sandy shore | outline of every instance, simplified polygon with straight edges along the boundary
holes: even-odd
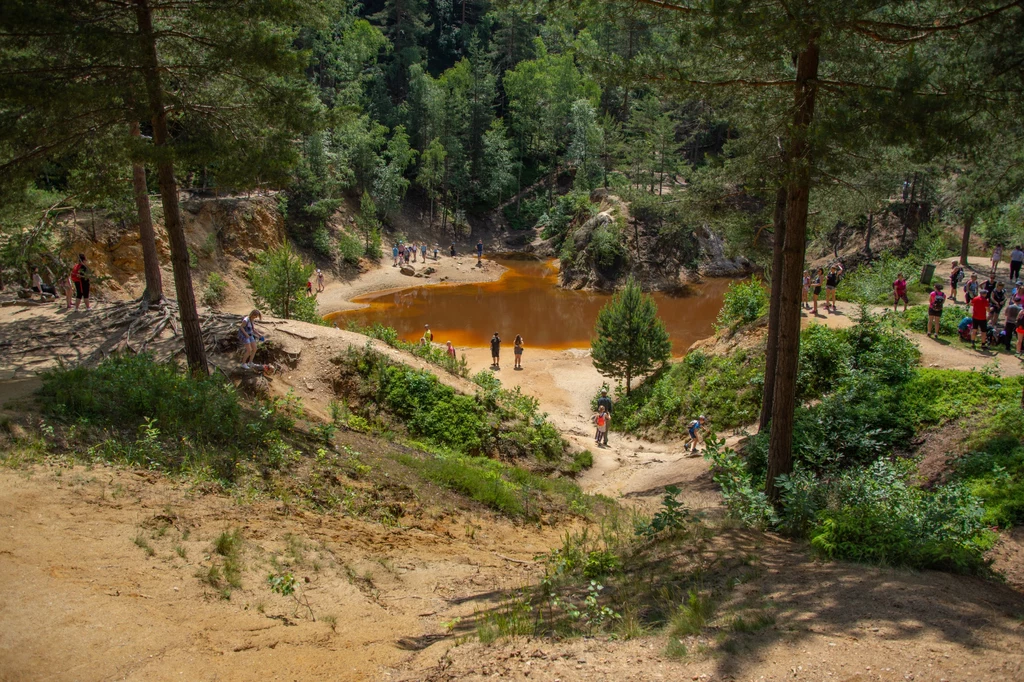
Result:
[[[500,278],[507,268],[496,262],[485,257],[478,268],[475,255],[461,255],[454,258],[441,254],[436,261],[430,256],[425,264],[421,261],[409,264],[419,273],[429,267],[437,271],[421,278],[402,274],[399,268],[390,265],[390,254],[382,266],[363,273],[350,281],[336,280],[326,282],[324,291],[318,295],[319,310],[323,315],[363,307],[352,300],[360,296],[413,287],[461,284],[494,281]]]

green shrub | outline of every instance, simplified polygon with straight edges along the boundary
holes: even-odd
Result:
[[[230,480],[239,461],[262,456],[277,442],[280,432],[291,428],[291,421],[270,404],[256,405],[251,409],[243,405],[233,385],[220,376],[196,377],[183,372],[175,365],[157,363],[148,355],[113,355],[95,367],[58,368],[43,374],[40,392],[46,413],[60,419],[117,433],[120,437],[101,444],[97,454],[126,460],[133,464],[175,470],[185,465],[190,457],[201,456],[220,477]],[[123,448],[113,449],[121,441],[129,444]]]
[[[928,332],[928,305],[922,305],[909,307],[906,312],[900,311],[898,314],[902,324],[908,329],[915,332],[924,333]],[[956,337],[958,333],[958,324],[965,315],[963,308],[947,300],[940,318],[940,327],[939,334],[945,336]]]
[[[227,283],[221,275],[215,272],[211,272],[207,277],[205,285],[202,294],[202,300],[205,305],[212,307],[219,305],[223,300],[227,285]]]
[[[512,202],[503,209],[503,214],[512,230],[524,230],[533,228],[548,209],[547,197],[543,194],[521,199],[519,202]]]
[[[334,248],[331,239],[330,234],[324,225],[320,225],[312,233],[310,237],[310,246],[317,255],[323,258],[332,259],[334,255]]]
[[[927,290],[924,286],[916,283],[916,278],[926,261],[920,256],[912,255],[905,258],[898,258],[887,251],[876,261],[853,269],[845,273],[837,288],[837,299],[872,304],[891,304],[893,300],[892,285],[900,271],[908,279],[908,292],[923,292]]]
[[[343,262],[354,265],[358,263],[360,258],[364,254],[365,249],[359,238],[345,232],[339,234],[337,241],[338,251]]]
[[[753,322],[768,313],[769,297],[764,285],[759,279],[755,279],[730,284],[724,296],[723,304],[715,324],[718,329],[730,328]]]

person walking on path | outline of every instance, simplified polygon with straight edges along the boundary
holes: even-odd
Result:
[[[703,440],[702,429],[706,426],[707,420],[705,416],[701,415],[698,419],[691,421],[687,427],[687,436],[683,446],[686,451],[692,450],[695,456],[697,452],[697,447]]]
[[[482,239],[480,239],[477,244],[478,266],[482,265],[482,260],[483,246]]]
[[[1022,250],[1020,245],[1016,245],[1010,254],[1010,272],[1009,276],[1011,281],[1014,281],[1018,279],[1020,275],[1022,264],[1024,264],[1024,250]]]
[[[931,337],[934,329],[934,338],[938,338],[940,331],[940,325],[943,308],[946,297],[942,290],[944,285],[936,283],[934,291],[930,294],[928,311],[927,332],[927,336]]]
[[[393,245],[392,253],[393,257],[393,267],[397,267],[399,264],[399,250],[397,245]]]
[[[965,296],[965,304],[969,309],[974,298],[979,294],[979,285],[976,273],[972,273],[969,279],[964,285],[963,289]]]
[[[1001,260],[1002,252],[1003,249],[1002,244],[997,244],[993,251],[991,259],[991,276],[994,278],[996,274],[998,266]]]
[[[1008,353],[1011,349],[1012,340],[1017,326],[1017,320],[1020,315],[1022,308],[1017,301],[1011,300],[1007,307],[1004,326],[1004,346]]]
[[[602,388],[601,395],[597,400],[597,405],[599,409],[603,408],[607,412],[610,418],[612,410],[612,401],[608,394],[608,388]],[[603,441],[604,445],[608,445],[608,432],[606,429]]]
[[[263,338],[256,329],[254,323],[256,319],[262,320],[261,312],[257,309],[253,309],[250,313],[241,320],[239,327],[238,338],[242,354],[242,369],[249,369],[256,353],[258,344]]]
[[[982,334],[982,349],[987,349],[987,333],[988,327],[987,323],[989,303],[988,299],[979,290],[977,294],[971,301],[972,319],[972,331],[971,336],[972,348],[976,348],[976,343],[979,332]]]
[[[317,292],[319,293],[325,291],[325,280],[324,275],[321,269],[317,268],[316,272],[317,284]]]
[[[909,301],[908,302],[907,289],[907,282],[903,274],[904,273],[898,273],[896,280],[892,283],[892,289],[894,293],[894,312],[902,299],[904,306],[903,311],[906,312]]]
[[[839,280],[842,274],[842,266],[837,263],[832,265],[826,278],[826,310],[837,314],[836,301],[836,291]]]
[[[816,272],[812,282],[813,288],[813,309],[812,314],[817,317],[818,314],[818,302],[821,291],[824,278],[824,270],[820,267]]]
[[[596,445],[601,446],[607,443],[607,433],[610,420],[610,416],[603,406],[599,406],[598,411],[592,418],[592,422],[596,425],[595,439]]]
[[[492,358],[492,367],[495,369],[500,370],[500,348],[501,340],[497,331],[495,331],[490,341],[491,354]]]
[[[960,283],[965,278],[965,270],[955,259],[951,264],[951,270],[949,279],[950,285],[950,298],[955,304],[957,301],[957,290],[959,289]]]
[[[523,340],[522,336],[517,334],[514,341],[514,370],[522,370],[521,362],[523,350]]]
[[[74,308],[77,313],[80,303],[84,299],[86,311],[90,310],[90,303],[89,299],[90,287],[90,283],[86,261],[86,256],[80,253],[78,261],[71,271],[71,280],[75,289],[75,304]]]
[[[425,242],[420,245],[421,254],[421,258],[422,262],[426,263],[427,259],[427,252],[428,248]]]

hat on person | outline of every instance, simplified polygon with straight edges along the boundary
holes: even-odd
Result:
[[[608,393],[608,389],[606,388],[602,388],[601,391],[602,394],[605,395]]]
[[[699,419],[703,421],[705,421],[707,419],[705,415],[700,415]]]

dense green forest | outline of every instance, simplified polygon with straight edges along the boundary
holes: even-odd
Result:
[[[1021,238],[1022,141],[1021,137],[1022,11],[1020,2],[868,2],[610,1],[556,2],[273,0],[124,0],[18,1],[6,3],[0,18],[0,158],[4,272],[18,277],[53,244],[41,238],[67,207],[92,207],[140,226],[144,251],[152,241],[148,194],[159,189],[189,366],[206,370],[178,203],[179,188],[224,192],[279,190],[291,234],[300,245],[331,254],[327,222],[346,197],[360,205],[365,247],[372,257],[380,246],[380,228],[411,203],[441,235],[468,235],[474,220],[497,210],[513,229],[542,225],[570,261],[581,244],[563,238],[572,223],[591,211],[591,190],[607,186],[628,201],[644,235],[615,220],[602,225],[583,246],[595,264],[621,263],[623,250],[663,249],[691,240],[696,224],[712,223],[730,248],[767,267],[773,287],[761,427],[771,426],[766,489],[775,500],[774,477],[790,470],[799,350],[800,278],[809,241],[862,235],[867,258],[875,226],[901,225],[900,249],[942,223],[963,229],[962,258],[968,256],[972,229],[992,244]],[[147,298],[158,301],[161,289],[154,259],[147,261]]]

